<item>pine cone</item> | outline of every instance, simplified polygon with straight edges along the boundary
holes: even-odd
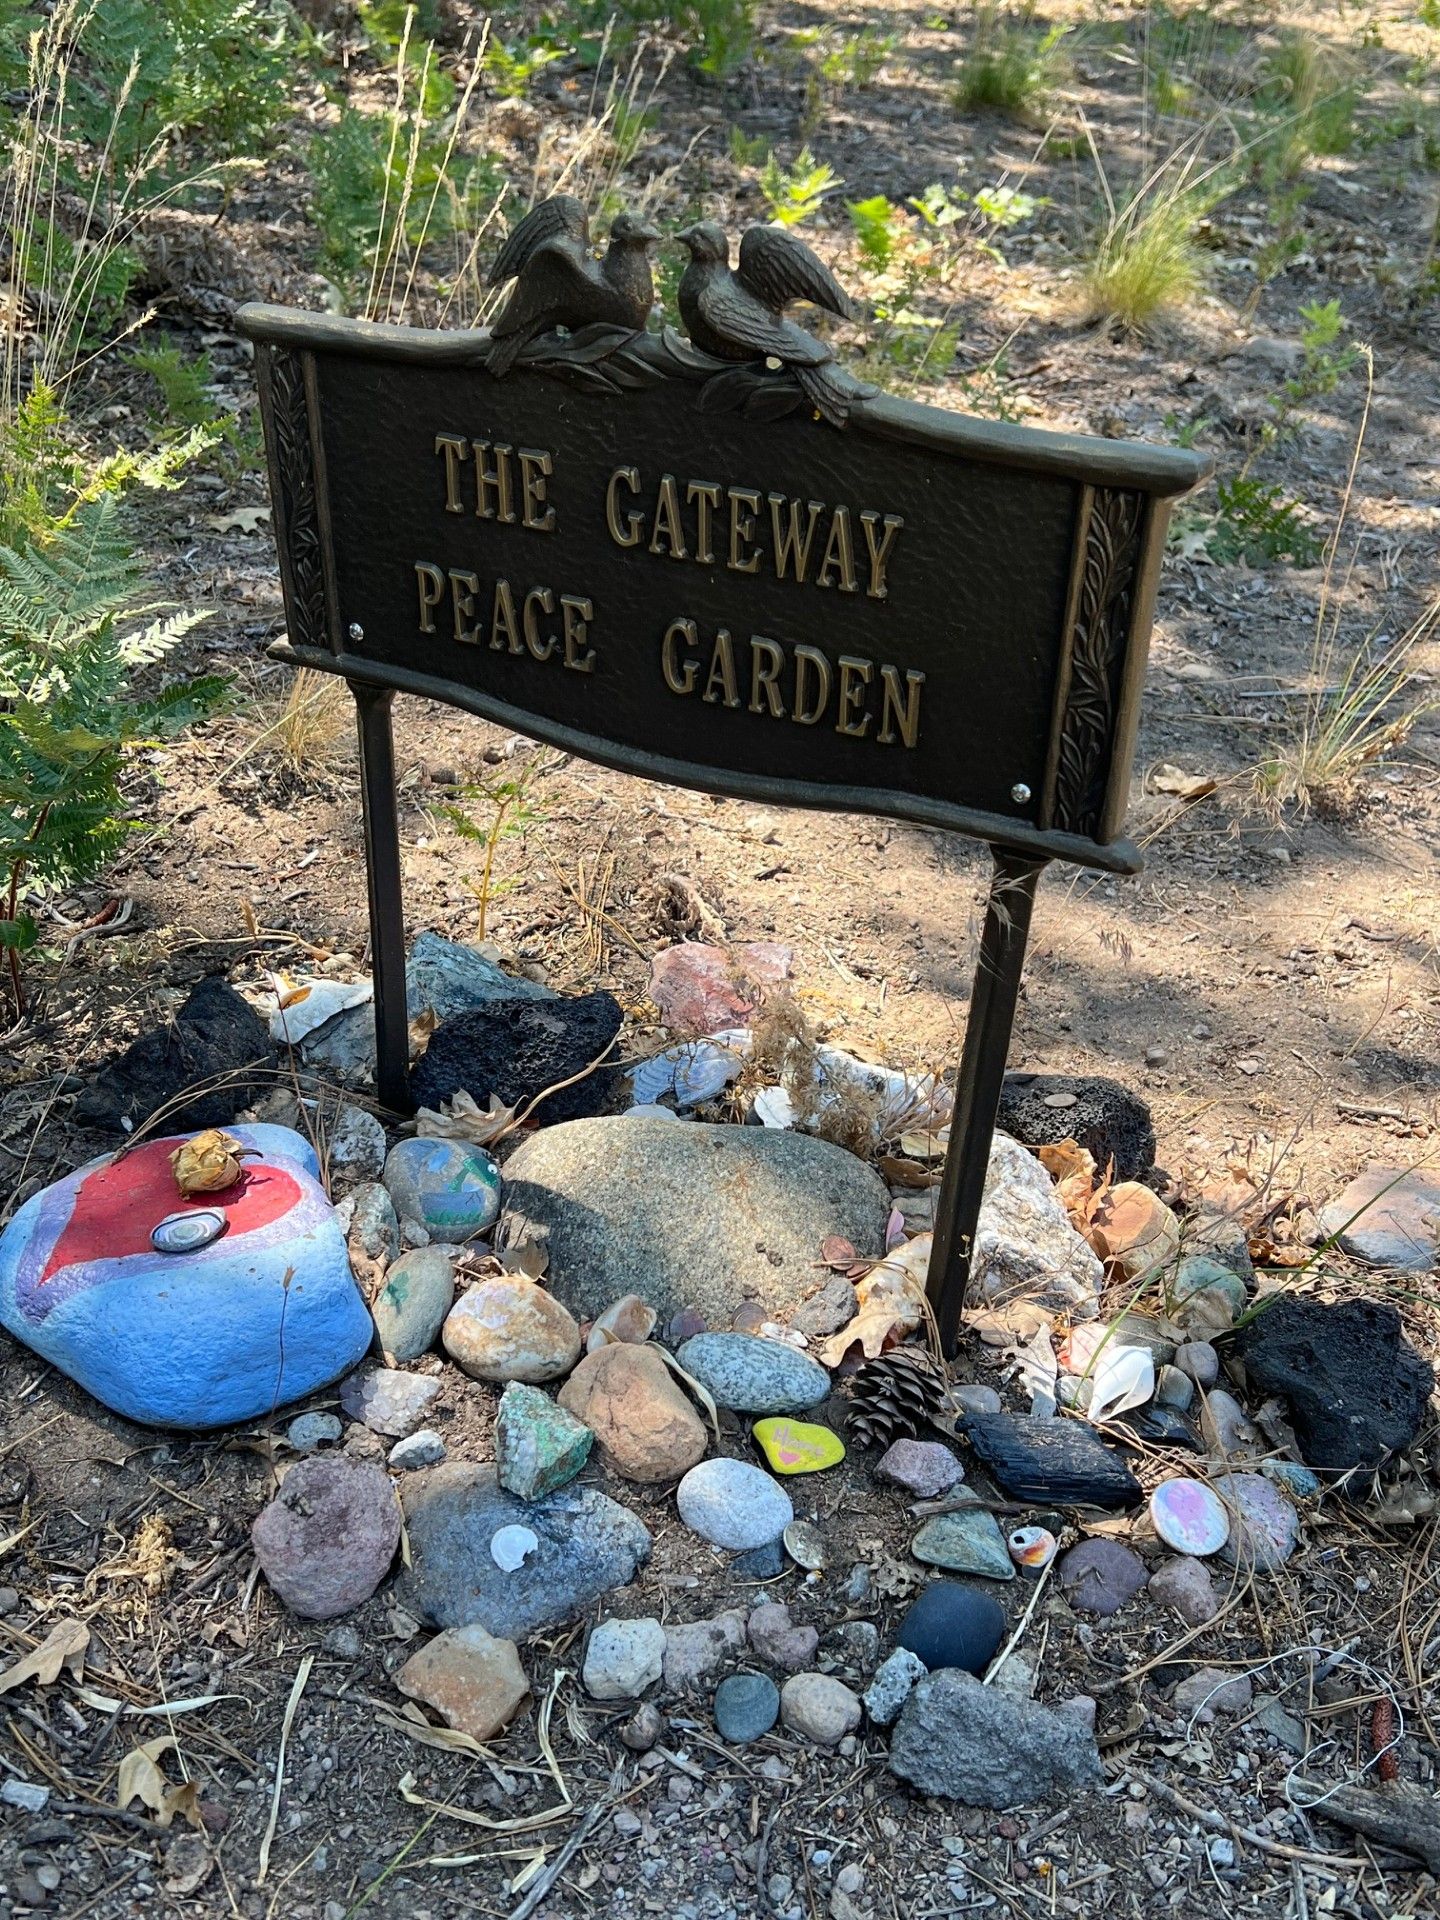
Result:
[[[853,1375],[850,1387],[852,1406],[847,1425],[853,1445],[886,1449],[897,1439],[917,1437],[939,1414],[942,1403],[942,1385],[927,1355],[917,1349],[899,1349],[866,1362]]]

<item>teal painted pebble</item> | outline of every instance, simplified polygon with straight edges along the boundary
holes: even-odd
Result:
[[[501,1177],[497,1164],[482,1149],[460,1141],[421,1137],[401,1141],[388,1153],[382,1179],[400,1217],[419,1221],[435,1240],[459,1244],[487,1231],[500,1211]]]
[[[397,1361],[415,1360],[433,1346],[454,1301],[454,1257],[444,1246],[428,1246],[405,1252],[387,1270],[385,1282],[371,1310],[382,1349]]]
[[[1284,1460],[1264,1459],[1260,1466],[1261,1473],[1294,1499],[1311,1499],[1319,1495],[1321,1483],[1317,1475],[1308,1467],[1300,1463]]]

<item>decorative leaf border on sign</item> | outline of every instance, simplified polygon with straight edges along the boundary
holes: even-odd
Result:
[[[671,380],[699,386],[698,407],[705,413],[737,413],[749,419],[772,420],[813,409],[790,370],[757,361],[734,364],[701,352],[668,325],[655,335],[597,323],[568,335],[548,334],[528,343],[516,357],[513,367],[558,378],[588,390],[615,395],[645,391]],[[877,391],[858,381],[850,381],[856,399]],[[474,355],[474,364],[485,365],[489,348],[482,348]],[[832,369],[837,378],[848,379],[837,367]]]
[[[1145,499],[1139,492],[1099,490],[1094,493],[1088,518],[1083,572],[1073,634],[1069,690],[1060,740],[1056,785],[1056,824],[1064,830],[1089,836],[1098,830],[1114,733],[1119,678],[1129,632]]]
[[[329,646],[322,543],[304,367],[300,354],[272,349],[269,370],[275,433],[276,473],[282,498],[283,522],[294,591],[295,629],[290,636],[294,645],[321,650]]]

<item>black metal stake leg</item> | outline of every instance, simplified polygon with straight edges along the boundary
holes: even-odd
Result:
[[[971,997],[927,1279],[927,1294],[937,1320],[943,1354],[949,1359],[955,1351],[970,1272],[972,1252],[1012,1032],[1037,882],[1047,861],[991,847],[994,868]]]
[[[382,1105],[400,1114],[415,1111],[409,1087],[409,1050],[404,909],[391,716],[393,689],[351,683],[357,707],[371,944],[376,1042],[376,1090]]]

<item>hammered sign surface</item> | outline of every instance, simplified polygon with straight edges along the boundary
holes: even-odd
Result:
[[[822,1471],[840,1463],[845,1455],[845,1446],[839,1436],[826,1427],[781,1416],[761,1419],[754,1423],[753,1432],[772,1470],[782,1476]]]

